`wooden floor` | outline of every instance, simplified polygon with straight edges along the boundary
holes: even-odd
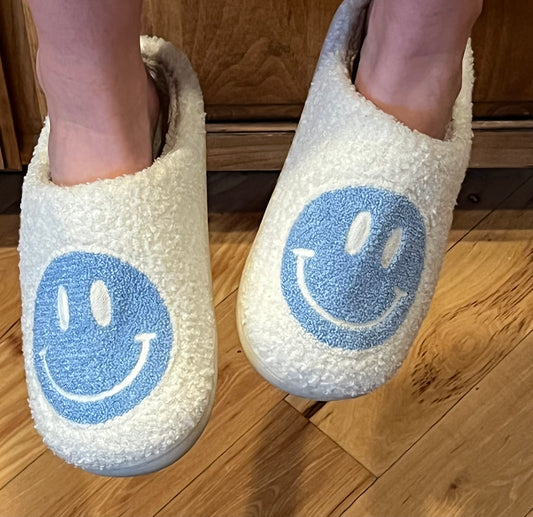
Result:
[[[473,171],[467,178],[455,218],[441,277],[430,313],[406,362],[393,380],[370,395],[351,401],[321,403],[295,398],[271,386],[254,371],[242,353],[235,326],[235,303],[241,269],[260,220],[260,214],[227,214],[210,216],[211,246],[220,355],[218,392],[212,419],[197,445],[176,464],[156,474],[130,479],[104,479],[71,467],[46,450],[32,425],[27,404],[21,348],[20,311],[16,247],[17,215],[0,215],[0,516],[211,516],[328,516],[533,516],[533,175],[531,171],[502,172],[495,181],[488,182],[481,172]]]

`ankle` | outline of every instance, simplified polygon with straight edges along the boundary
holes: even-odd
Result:
[[[137,61],[122,61],[114,70],[106,71],[99,65],[93,71],[90,64],[84,64],[77,69],[65,67],[60,63],[48,61],[42,52],[38,58],[38,75],[47,99],[50,124],[49,156],[52,181],[62,185],[70,185],[131,174],[149,166],[152,162],[152,139],[159,112],[159,101],[153,82],[149,77],[139,55]]]
[[[40,49],[37,56],[37,76],[46,97],[50,116],[58,120],[70,120],[75,123],[83,119],[85,125],[90,125],[93,119],[99,122],[102,116],[115,115],[121,117],[127,116],[134,105],[138,103],[137,109],[142,111],[145,106],[149,87],[144,66],[140,56],[111,60],[117,64],[110,68],[105,64],[78,61],[71,63],[66,59],[51,57]]]
[[[385,0],[375,0],[370,13],[368,32],[363,45],[355,82],[357,90],[384,111],[392,115],[409,127],[437,138],[443,138],[452,114],[453,106],[461,88],[462,76],[462,60],[467,40],[474,22],[479,14],[482,4],[481,0],[426,0],[422,3],[418,0],[397,0],[393,3]]]
[[[355,82],[356,89],[383,111],[392,115],[411,129],[416,130],[435,138],[444,139],[447,126],[451,120],[453,107],[462,85],[462,53],[454,59],[427,58],[427,61],[414,58],[406,58],[394,64],[390,63],[389,55],[384,53],[382,57],[377,57],[375,64],[362,58]]]

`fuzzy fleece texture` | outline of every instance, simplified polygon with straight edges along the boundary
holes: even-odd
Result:
[[[463,62],[463,86],[453,109],[453,116],[445,140],[437,140],[410,129],[378,108],[356,91],[350,75],[360,47],[369,0],[345,0],[337,11],[325,41],[294,141],[246,264],[239,291],[238,324],[242,345],[253,365],[274,385],[297,395],[322,401],[355,397],[371,391],[389,379],[402,364],[428,310],[438,278],[456,199],[468,164],[471,145],[471,95],[473,83],[473,57],[469,43]],[[361,266],[359,279],[350,278],[349,259],[338,259],[339,238],[346,254],[363,261],[372,258],[379,265]],[[358,323],[369,320],[377,322],[375,332]],[[323,258],[329,249],[337,253],[334,260]],[[385,268],[392,268],[389,277],[381,277]],[[343,291],[345,284],[353,289],[346,295]]]
[[[207,421],[213,401],[216,379],[216,333],[212,300],[207,221],[204,106],[199,83],[186,56],[162,39],[142,36],[141,43],[142,56],[159,89],[169,97],[168,128],[162,153],[150,167],[132,175],[69,187],[57,186],[50,181],[48,154],[49,122],[47,118],[24,181],[19,252],[23,311],[22,322],[29,401],[37,429],[53,452],[71,463],[94,472],[141,472],[144,464],[150,464],[182,444],[191,445]],[[96,357],[90,347],[92,337],[110,336],[102,332],[109,331],[118,341],[105,344]],[[75,326],[79,318],[88,317],[92,309],[91,324],[102,334],[79,336],[89,327]],[[36,366],[45,353],[50,365],[42,363],[51,377],[44,384]],[[68,397],[57,402],[50,387],[55,378]],[[95,390],[101,380],[100,397],[84,395],[88,386]],[[77,331],[81,343],[68,343],[64,336]],[[62,338],[54,343],[54,327],[55,322],[63,330]],[[134,363],[120,352],[130,353],[126,346],[135,347]],[[117,329],[132,333],[127,346]],[[140,318],[147,322],[146,328],[134,328]],[[102,371],[90,371],[86,364],[102,367]],[[115,400],[107,395],[120,391]],[[57,288],[57,278],[62,276],[61,287]],[[151,324],[158,332],[151,335]],[[83,283],[83,288],[70,287]],[[141,358],[137,359],[142,344]]]

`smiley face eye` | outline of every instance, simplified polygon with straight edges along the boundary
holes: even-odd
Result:
[[[398,252],[402,240],[403,230],[399,227],[394,229],[392,233],[388,239],[386,243],[383,251],[381,263],[384,268],[388,268],[394,258]]]
[[[68,330],[69,324],[70,315],[69,308],[69,304],[67,292],[65,288],[61,285],[58,290],[57,303],[57,309],[59,321],[60,328],[64,331]]]
[[[109,293],[106,286],[103,281],[99,280],[93,282],[90,289],[90,303],[93,316],[98,324],[103,327],[108,326],[111,320],[111,301]]]
[[[354,255],[360,252],[363,246],[367,240],[370,234],[372,221],[371,213],[367,212],[360,212],[354,219],[348,233],[345,246],[345,251],[350,255]]]

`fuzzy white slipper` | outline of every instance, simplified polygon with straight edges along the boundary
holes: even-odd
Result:
[[[207,227],[204,108],[199,84],[187,58],[164,39],[141,37],[142,58],[169,100],[169,117],[163,152],[150,167],[132,175],[69,187],[57,186],[50,181],[48,155],[49,123],[47,119],[24,182],[19,252],[23,310],[22,324],[29,399],[36,427],[49,447],[67,461],[98,474],[123,476],[142,474],[165,467],[186,452],[199,437],[209,418],[216,385],[216,333],[213,313]]]
[[[239,292],[238,323],[242,345],[253,365],[273,384],[296,395],[322,400],[339,399],[361,395],[384,383],[400,367],[428,309],[438,277],[456,198],[468,163],[471,144],[471,93],[473,81],[473,61],[470,46],[465,53],[462,91],[457,99],[446,140],[436,140],[412,130],[383,112],[356,91],[350,75],[360,47],[368,0],[346,0],[339,8],[327,35],[295,138],[246,265]]]

